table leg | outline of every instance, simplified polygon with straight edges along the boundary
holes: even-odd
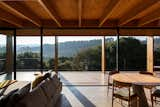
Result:
[[[133,90],[139,97],[139,107],[149,107],[147,100],[147,98],[145,94],[143,86],[139,85],[133,85]]]

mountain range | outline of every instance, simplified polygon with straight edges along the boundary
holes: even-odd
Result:
[[[62,42],[58,44],[58,53],[59,57],[63,57],[61,56],[67,57],[71,57],[75,55],[76,55],[76,53],[87,48],[96,46],[101,45],[101,40],[99,39],[94,39],[96,40],[82,41],[74,41]],[[27,45],[29,46],[23,45],[17,45],[17,54],[18,54],[26,52],[33,52],[40,53],[40,46],[36,45]],[[44,44],[43,47],[43,53],[44,57],[51,57],[51,58],[53,57],[55,52],[54,53],[55,49],[54,51],[55,46],[52,44]],[[156,38],[155,40],[154,38],[154,49],[156,49],[160,47],[160,38]],[[111,42],[115,40],[112,38],[107,38],[106,41]],[[0,47],[0,49],[2,52],[6,50],[5,49],[4,47]],[[146,43],[146,41],[141,41],[142,43]]]

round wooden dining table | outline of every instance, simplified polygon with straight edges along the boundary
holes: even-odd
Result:
[[[149,107],[149,106],[146,95],[144,89],[143,85],[144,86],[148,86],[146,85],[153,86],[160,86],[160,78],[159,78],[155,76],[145,74],[135,73],[117,73],[119,74],[115,74],[111,76],[113,80],[121,82],[128,83],[132,84],[133,88],[133,90],[139,97],[139,107]],[[134,103],[132,106],[135,107]]]

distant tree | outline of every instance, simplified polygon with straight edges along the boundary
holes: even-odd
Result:
[[[155,50],[154,51],[154,64],[155,66],[159,66],[160,64],[160,47],[159,47]]]
[[[90,48],[83,50],[82,50],[78,53],[77,54],[74,58],[73,61],[73,68],[77,70],[90,71],[94,71],[101,70],[101,46],[98,46]]]
[[[119,41],[119,64],[120,70],[146,70],[146,44],[141,44],[143,43],[138,40],[134,38],[128,37],[130,38],[121,38]]]
[[[72,65],[73,65],[71,61],[70,60],[66,60],[65,62],[59,64],[58,66],[58,70],[63,71],[69,71],[67,70],[72,71]]]
[[[40,69],[40,58],[38,53],[26,52],[25,53],[19,54],[18,53],[17,60],[17,69]]]
[[[53,69],[55,65],[54,63],[54,59],[52,58],[53,59],[49,59],[48,62],[48,66],[49,70],[51,67]]]
[[[106,48],[106,70],[111,70],[116,69],[116,49],[117,45],[116,47],[116,42],[114,41],[110,42],[106,42],[105,46]]]

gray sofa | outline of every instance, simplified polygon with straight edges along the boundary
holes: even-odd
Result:
[[[16,87],[11,89],[13,90],[8,92],[7,94],[6,92],[3,98],[2,96],[0,102],[2,102],[4,103],[0,103],[0,107],[4,104],[3,107],[54,107],[61,94],[62,88],[62,84],[57,76],[58,75],[53,75],[44,80],[40,83],[33,89],[31,91],[31,85],[30,83],[26,83],[23,87],[19,88],[17,87],[14,85],[15,83],[12,85]],[[18,91],[17,89],[18,88]],[[8,98],[5,98],[6,97]]]

